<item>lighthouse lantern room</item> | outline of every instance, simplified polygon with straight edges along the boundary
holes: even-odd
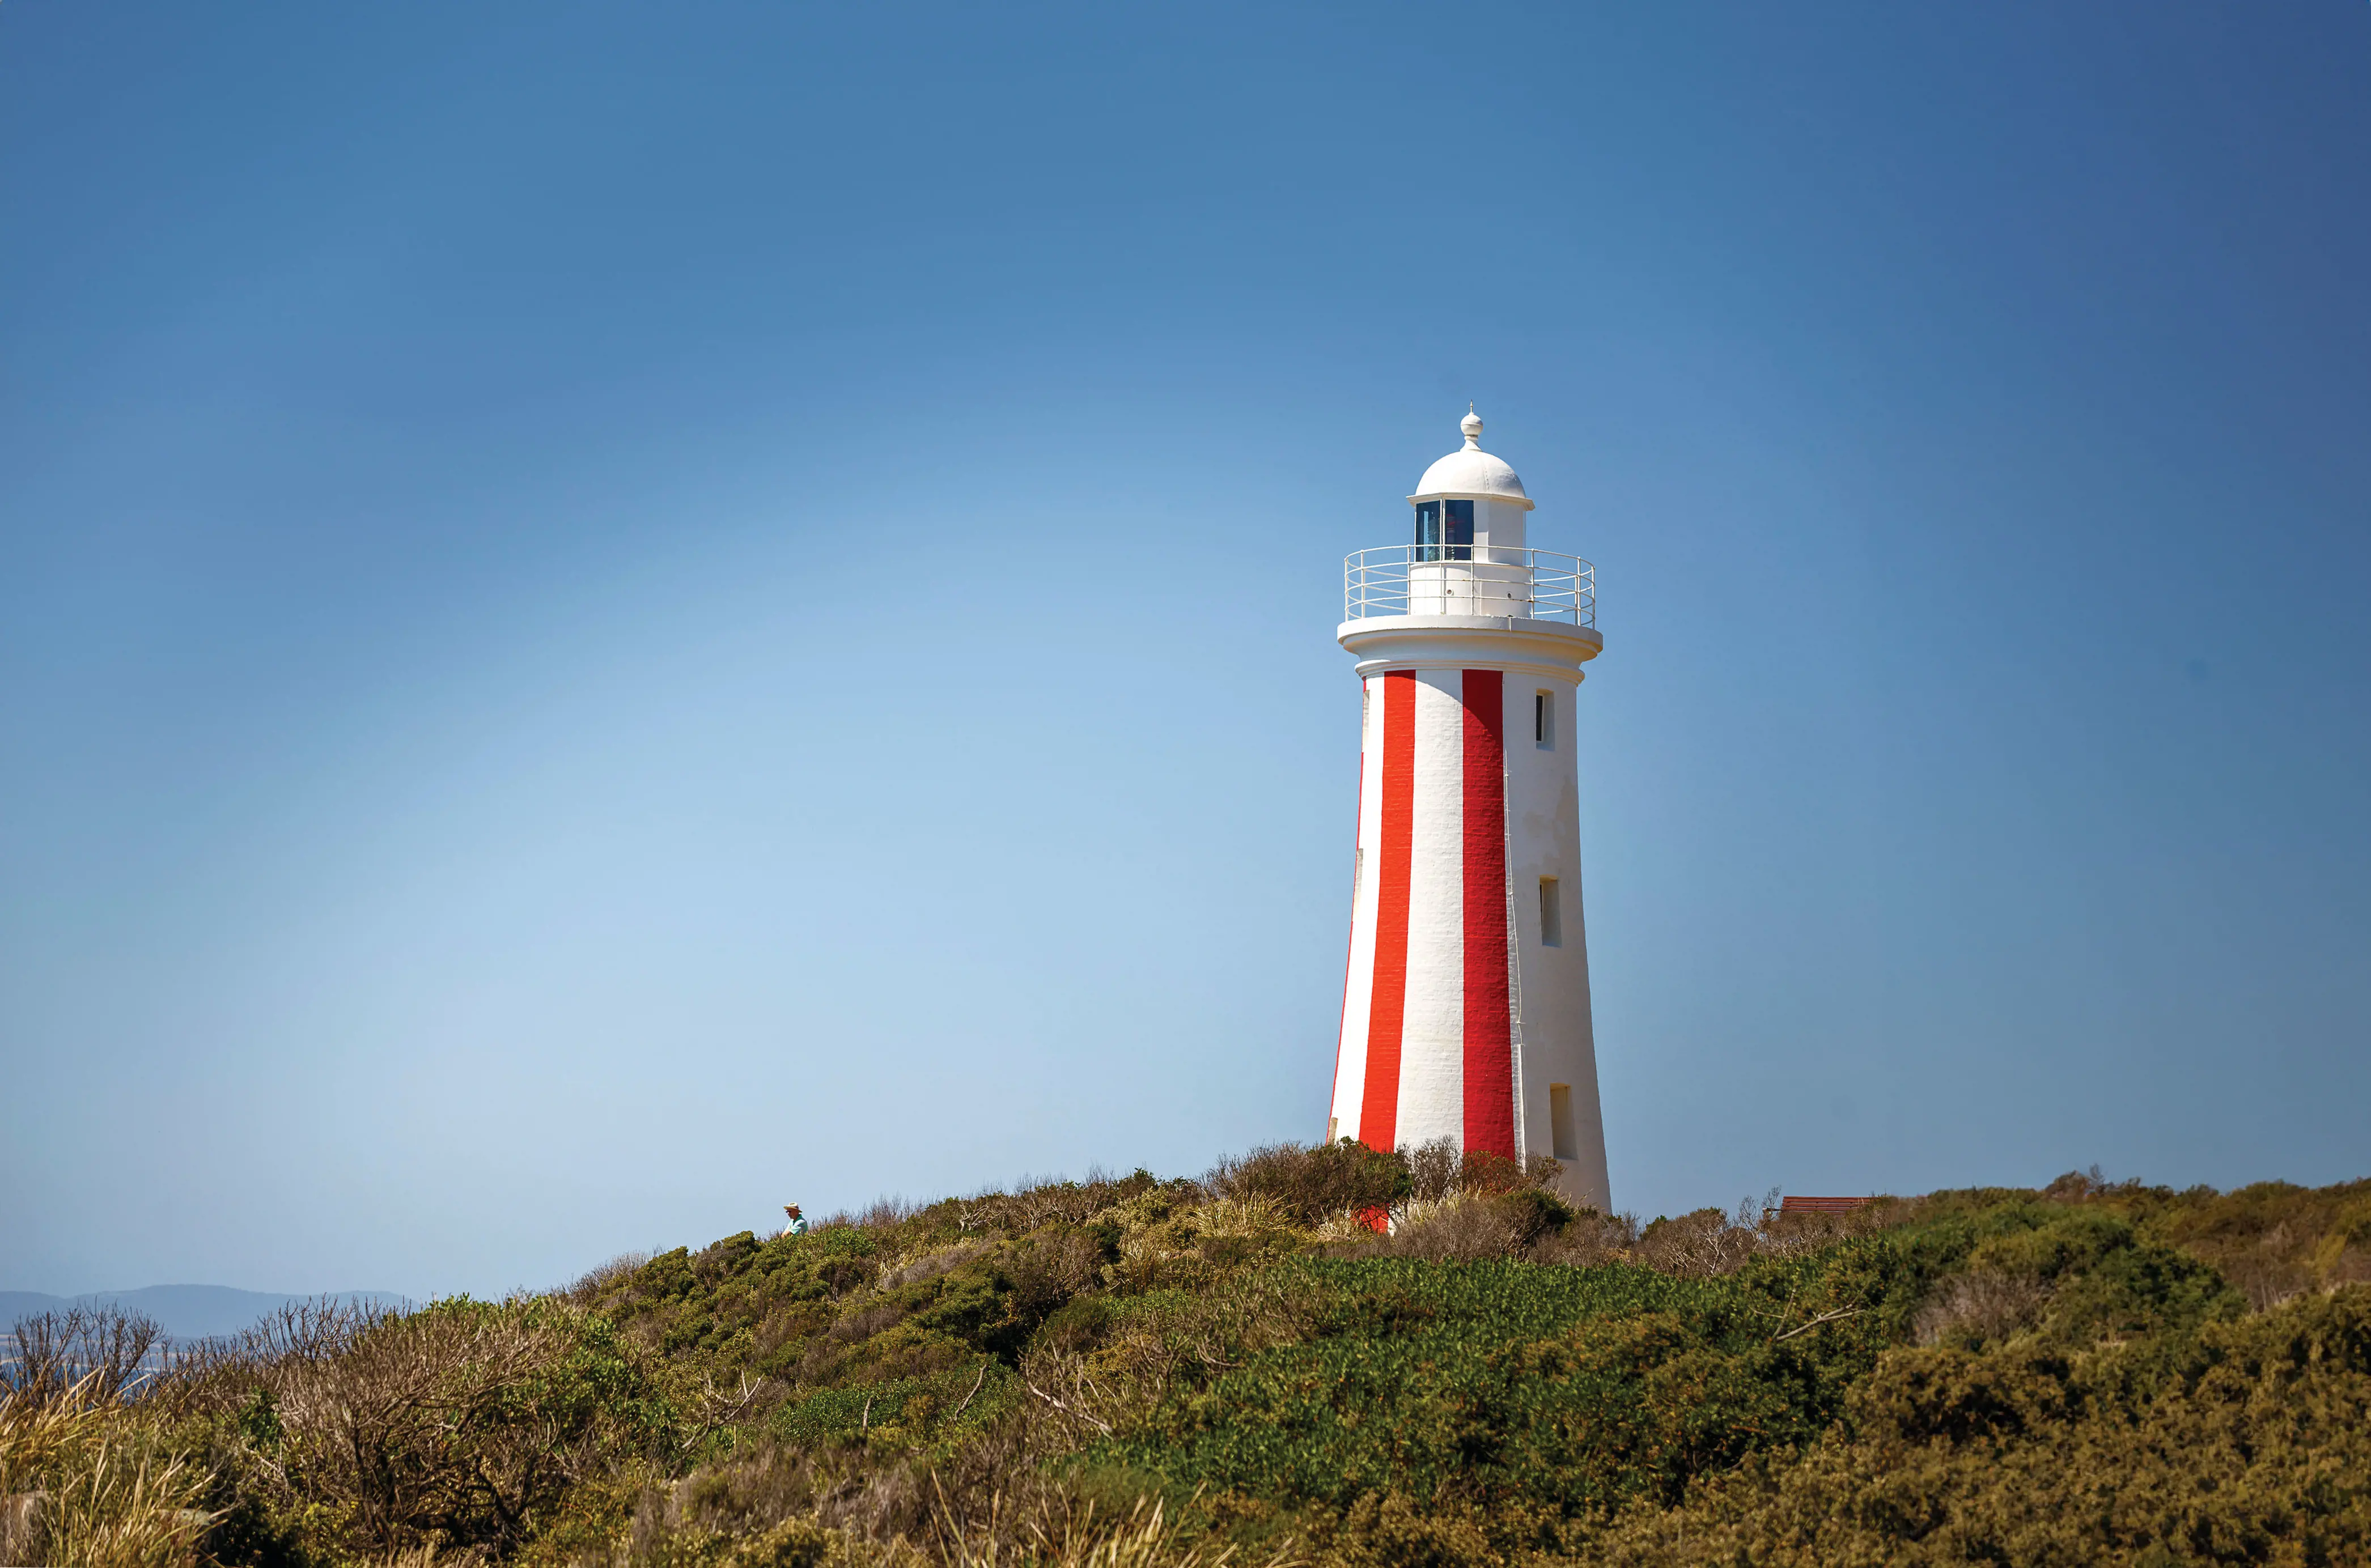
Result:
[[[1417,485],[1408,543],[1359,551],[1347,559],[1341,644],[1356,657],[1364,692],[1360,799],[1348,970],[1328,1133],[1385,1150],[1448,1138],[1468,1152],[1493,1151],[1521,1161],[1546,1153],[1560,1161],[1559,1185],[1574,1201],[1610,1210],[1581,907],[1574,703],[1584,663],[1601,651],[1590,563],[1528,545],[1531,501],[1511,467],[1479,447],[1482,421],[1469,410],[1462,447],[1432,464]]]

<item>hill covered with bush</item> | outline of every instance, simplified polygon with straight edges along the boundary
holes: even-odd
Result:
[[[1533,1172],[1433,1147],[1388,1157],[1347,1146],[1263,1149],[1193,1181],[1103,1178],[839,1216],[800,1238],[743,1235],[606,1266],[554,1294],[396,1313],[333,1305],[300,1310],[145,1379],[94,1324],[32,1326],[0,1423],[0,1562],[296,1564],[494,1562],[642,1568],[845,1563],[2341,1563],[2371,1560],[2371,1184],[2178,1192],[2071,1175],[2045,1190],[1942,1193],[1831,1216],[1708,1210],[1648,1225],[1568,1209]]]

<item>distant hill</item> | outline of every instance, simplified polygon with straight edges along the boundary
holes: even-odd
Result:
[[[151,1318],[172,1338],[189,1340],[237,1333],[285,1305],[319,1297],[258,1292],[214,1286],[172,1284],[117,1292],[95,1292],[69,1297],[36,1292],[0,1291],[0,1332],[5,1332],[19,1319],[74,1307],[113,1306]],[[326,1293],[340,1300],[399,1304],[403,1298],[390,1292],[352,1291]]]

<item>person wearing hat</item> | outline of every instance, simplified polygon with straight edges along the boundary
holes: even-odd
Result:
[[[789,1236],[804,1236],[809,1228],[799,1205],[790,1204],[785,1205],[787,1223],[781,1234]]]

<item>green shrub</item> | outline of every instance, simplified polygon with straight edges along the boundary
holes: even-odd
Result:
[[[1914,1298],[1919,1282],[1886,1248],[1870,1245],[1824,1260],[1784,1262],[1715,1280],[1679,1280],[1628,1264],[1575,1270],[1510,1262],[1441,1265],[1396,1259],[1295,1264],[1318,1298],[1316,1333],[1306,1342],[1271,1348],[1202,1387],[1179,1392],[1111,1445],[1114,1457],[1184,1483],[1261,1498],[1287,1508],[1346,1509],[1363,1495],[1406,1495],[1424,1506],[1454,1493],[1492,1505],[1520,1503],[1561,1517],[1605,1512],[1637,1496],[1676,1497],[1691,1477],[1763,1447],[1807,1444],[1841,1412],[1848,1384],[1876,1361],[1888,1292]],[[1849,1312],[1807,1332],[1787,1333],[1827,1311]]]
[[[2263,1315],[2210,1323],[2196,1332],[2171,1378],[2146,1394],[2115,1365],[2138,1344],[2086,1361],[2030,1350],[1984,1357],[1949,1351],[1891,1350],[1853,1400],[1856,1418],[1794,1463],[1753,1463],[1701,1485],[1681,1509],[1636,1509],[1589,1546],[1587,1562],[1641,1567],[1671,1562],[1683,1544],[1689,1559],[1807,1568],[1839,1563],[2347,1563],[2371,1559],[2371,1291],[2356,1286],[2333,1296],[2295,1301]]]

